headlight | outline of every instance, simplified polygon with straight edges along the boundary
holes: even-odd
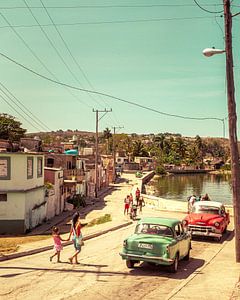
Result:
[[[183,226],[187,226],[188,225],[188,221],[187,220],[183,220],[182,222]]]
[[[123,243],[123,247],[127,247],[127,240],[124,240]]]
[[[214,225],[215,227],[219,227],[220,225],[220,223],[219,222],[215,222]]]

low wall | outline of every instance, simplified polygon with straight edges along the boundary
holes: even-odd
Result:
[[[166,199],[150,195],[144,194],[141,195],[144,197],[145,205],[149,207],[153,208],[157,210],[177,211],[179,211],[187,213],[188,209],[188,205],[187,201],[185,202],[178,201]]]

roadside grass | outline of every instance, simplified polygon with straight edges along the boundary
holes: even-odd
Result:
[[[105,214],[105,215],[98,218],[94,219],[86,225],[88,226],[86,227],[89,227],[101,224],[112,221],[112,218],[110,214]]]
[[[39,235],[35,236],[23,236],[7,237],[1,236],[0,239],[0,256],[4,256],[4,255],[12,253],[17,251],[20,245],[24,244],[25,243],[33,242],[37,241],[44,240],[50,237],[50,235]]]

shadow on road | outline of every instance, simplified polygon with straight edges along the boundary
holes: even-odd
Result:
[[[193,240],[197,242],[201,242],[205,241],[204,242],[221,244],[225,242],[226,241],[231,241],[234,237],[234,231],[232,231],[228,230],[224,235],[223,233],[222,239],[219,241],[213,237],[209,237],[205,236],[206,237],[196,236],[192,237],[192,241]]]
[[[181,261],[179,265],[179,271],[175,274],[168,273],[166,267],[160,266],[154,266],[143,263],[134,269],[130,270],[126,269],[126,272],[116,271],[106,271],[102,269],[110,266],[106,265],[88,264],[81,263],[78,265],[74,265],[74,269],[66,263],[63,268],[51,268],[29,267],[20,267],[16,266],[10,267],[11,266],[1,267],[0,265],[0,270],[5,270],[13,271],[13,273],[6,274],[0,275],[0,278],[9,278],[35,271],[60,272],[64,273],[95,274],[99,276],[125,276],[158,276],[170,278],[181,279],[185,279],[193,273],[204,264],[204,260],[193,258],[191,258],[189,262]],[[81,268],[84,267],[95,267],[97,270],[90,270]],[[27,272],[16,272],[20,270]],[[65,268],[68,266],[70,268]]]
[[[190,258],[189,262],[185,261],[180,261],[177,273],[169,273],[167,267],[168,266],[156,265],[150,265],[146,263],[142,263],[137,267],[134,269],[130,271],[131,275],[138,276],[154,276],[158,275],[162,277],[172,278],[181,280],[184,279],[188,278],[191,274],[195,273],[199,273],[198,269],[204,265],[205,261],[206,260],[194,258]]]

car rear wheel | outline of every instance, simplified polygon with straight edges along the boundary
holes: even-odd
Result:
[[[178,254],[177,254],[172,265],[169,266],[169,271],[172,273],[176,273],[178,268],[179,257]]]
[[[134,266],[135,262],[132,260],[126,260],[126,266],[129,268],[134,268]]]
[[[228,232],[227,231],[227,226],[226,226],[223,232],[224,233]]]

